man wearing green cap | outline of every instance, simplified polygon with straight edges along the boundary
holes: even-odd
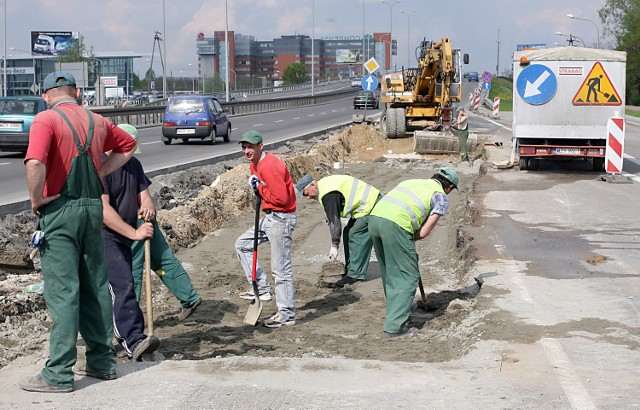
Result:
[[[390,338],[410,334],[417,329],[406,327],[420,276],[415,241],[423,239],[428,236],[441,216],[445,216],[448,206],[448,194],[458,187],[459,179],[456,169],[446,167],[437,170],[431,179],[414,179],[401,182],[378,202],[370,214],[369,231],[378,260],[387,303],[384,327],[384,336]]]
[[[291,258],[292,234],[297,224],[296,207],[296,196],[291,176],[284,162],[271,153],[263,152],[263,138],[257,131],[249,131],[244,133],[240,141],[244,155],[250,162],[251,175],[248,181],[251,187],[262,199],[262,210],[266,215],[259,220],[258,244],[269,241],[271,245],[271,265],[272,275],[275,281],[275,295],[278,311],[262,323],[267,327],[276,328],[295,324],[295,311],[293,276]],[[235,247],[248,282],[252,283],[252,265],[255,228],[252,226],[236,240]],[[271,288],[263,269],[258,262],[256,269],[256,276],[260,300],[271,300]],[[255,296],[252,290],[239,294],[242,299],[253,300]]]
[[[134,153],[136,142],[130,135],[99,115],[92,113],[77,104],[80,93],[72,74],[65,71],[56,71],[46,76],[42,85],[44,99],[51,108],[36,115],[30,130],[29,146],[25,158],[27,182],[32,212],[38,216],[38,229],[44,231],[44,240],[40,247],[45,299],[52,322],[49,345],[49,358],[39,374],[21,384],[22,390],[57,393],[73,391],[74,375],[72,370],[77,358],[76,344],[79,331],[86,345],[86,375],[105,380],[116,379],[116,364],[114,359],[112,305],[109,293],[102,226],[103,212],[101,197],[104,191],[101,179],[125,164]],[[102,155],[110,152],[104,160]]]

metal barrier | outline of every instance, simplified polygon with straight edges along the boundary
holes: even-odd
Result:
[[[275,111],[327,103],[347,99],[352,97],[356,91],[351,89],[336,91],[335,93],[310,96],[303,96],[287,98],[275,98],[252,101],[220,102],[230,116],[234,116]],[[139,127],[161,125],[165,109],[165,105],[158,105],[156,106],[131,106],[124,108],[108,108],[100,107],[92,108],[92,111],[110,119],[115,124],[128,123]]]

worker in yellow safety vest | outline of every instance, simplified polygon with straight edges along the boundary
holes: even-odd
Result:
[[[351,176],[345,175],[334,175],[315,180],[309,175],[304,175],[295,186],[298,194],[314,200],[318,199],[323,206],[327,217],[332,243],[329,253],[329,260],[336,260],[342,234],[344,241],[345,269],[343,277],[330,286],[341,288],[348,284],[352,284],[365,280],[368,268],[372,245],[368,229],[369,214],[378,200],[382,197],[379,190],[367,183]],[[350,219],[343,230],[340,218],[346,218]]]
[[[378,202],[370,214],[369,230],[380,268],[382,281],[387,303],[384,325],[384,336],[390,338],[410,334],[418,330],[407,326],[413,302],[420,276],[415,241],[423,239],[430,234],[440,217],[445,215],[448,207],[448,194],[459,185],[459,177],[456,169],[446,167],[437,170],[431,179],[414,179],[401,182]]]

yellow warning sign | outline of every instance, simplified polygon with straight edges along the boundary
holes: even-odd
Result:
[[[621,105],[621,99],[605,70],[600,62],[596,62],[580,87],[573,100],[573,105],[580,106],[612,106]]]

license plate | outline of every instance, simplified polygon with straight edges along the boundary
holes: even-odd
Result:
[[[578,148],[556,148],[555,150],[555,154],[566,155],[580,155],[580,149]]]
[[[195,134],[195,129],[178,129],[177,132],[177,134]]]
[[[22,124],[20,123],[14,123],[0,122],[0,128],[20,129],[22,128]]]

